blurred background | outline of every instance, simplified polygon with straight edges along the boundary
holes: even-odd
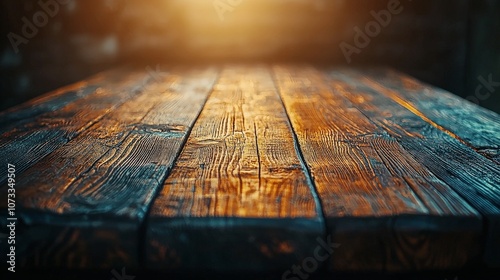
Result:
[[[157,70],[174,63],[275,62],[288,62],[359,66],[389,66],[414,76],[428,83],[441,87],[480,105],[500,113],[500,0],[271,0],[25,0],[1,0],[0,14],[2,42],[0,46],[0,109],[8,108],[53,89],[85,78],[94,73],[126,63],[141,63]],[[367,25],[376,20],[374,14],[389,10],[387,5],[399,8],[390,17],[367,31]],[[368,36],[368,42],[356,45],[357,28]],[[357,50],[346,58],[345,45],[351,46]]]

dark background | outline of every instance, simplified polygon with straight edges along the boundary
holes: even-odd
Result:
[[[1,0],[0,14],[2,42],[0,46],[0,80],[1,102],[0,109],[4,109],[66,84],[77,81],[99,71],[125,63],[141,63],[155,69],[174,63],[243,62],[304,62],[330,64],[348,64],[339,47],[341,41],[354,45],[354,27],[364,28],[373,18],[370,12],[385,9],[391,0],[242,0],[220,19],[214,7],[214,0],[60,0],[59,11],[44,24],[26,44],[20,44],[17,54],[7,35],[13,33],[22,36],[23,16],[33,23],[33,15],[43,10],[37,0]],[[476,102],[482,106],[500,113],[500,87],[496,87],[485,100],[475,99],[475,90],[481,83],[478,77],[500,82],[500,0],[399,0],[404,10],[399,14],[393,16],[388,26],[382,28],[380,34],[372,38],[370,44],[359,53],[352,56],[351,66],[368,65],[390,66]],[[219,0],[225,3],[238,0]],[[40,0],[44,3],[57,0]],[[482,94],[489,93],[483,88]]]

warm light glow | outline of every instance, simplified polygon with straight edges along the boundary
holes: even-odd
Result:
[[[183,19],[184,29],[189,35],[190,46],[203,49],[203,51],[215,54],[219,52],[216,45],[223,46],[224,52],[229,48],[233,52],[237,52],[244,55],[260,54],[261,52],[270,51],[273,49],[269,42],[267,35],[271,32],[276,23],[283,19],[279,18],[279,13],[274,8],[270,1],[226,0],[205,1],[203,0],[185,0],[181,1],[176,1],[177,9],[182,15]]]
[[[333,25],[333,18],[330,14],[340,2],[319,0],[315,1],[300,0],[288,1],[248,0],[178,0],[173,3],[172,9],[178,12],[180,18],[179,27],[184,33],[186,51],[192,51],[204,54],[209,57],[232,58],[230,57],[247,58],[269,56],[283,51],[296,50],[318,39],[323,41],[329,38],[321,33]]]

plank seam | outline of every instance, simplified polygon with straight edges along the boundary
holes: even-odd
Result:
[[[140,90],[140,92],[130,96],[120,99],[121,102],[118,102],[109,107],[104,113],[92,120],[88,122],[83,126],[77,130],[72,132],[67,132],[60,137],[64,139],[60,145],[56,147],[45,155],[41,157],[36,159],[27,166],[22,170],[17,170],[20,174],[32,167],[36,164],[44,159],[58,149],[62,147],[82,134],[85,130],[89,129],[101,121],[112,112],[118,108],[139,95],[144,94],[144,90],[147,86],[151,84],[151,81],[155,81],[153,77],[149,77],[149,79],[145,82],[134,83],[134,85],[130,86],[130,90],[135,91]],[[0,179],[0,184],[6,183],[7,177],[3,180]]]
[[[403,150],[407,151],[407,154],[426,168],[428,172],[429,172],[441,181],[458,195],[466,202],[486,219],[488,217],[484,214],[480,210],[473,206],[469,199],[460,192],[456,190],[453,186],[445,182],[439,175],[435,173],[429,168],[427,164],[419,162],[419,159],[414,156],[402,145],[398,139],[395,139]],[[437,128],[439,130],[455,139],[465,146],[465,149],[469,148],[481,156],[485,158],[495,164],[497,163],[477,151],[474,147],[470,145],[459,137],[460,136],[453,137],[453,132],[447,133],[446,128],[442,127],[444,130],[440,129],[438,124],[434,125],[428,122],[418,114],[416,114],[411,110],[396,100],[390,97],[392,96],[380,92],[382,91],[375,89],[377,93],[380,93],[384,95],[392,100],[404,108],[408,110],[416,115],[426,122]],[[374,83],[378,84],[379,88],[385,89],[384,87],[371,79],[364,77]],[[386,129],[378,125],[369,118],[368,118],[374,125],[386,131]],[[354,107],[359,110],[362,114],[366,116],[363,111],[358,106],[353,104]],[[485,195],[478,193],[482,198]],[[410,103],[409,106],[413,107]],[[424,114],[419,111],[422,115]],[[392,90],[386,89],[390,91]],[[415,110],[419,110],[415,108]],[[433,121],[429,119],[431,122]]]
[[[217,71],[211,87],[202,105],[192,123],[187,129],[183,140],[178,151],[173,160],[170,168],[168,168],[159,183],[159,187],[154,191],[153,196],[150,203],[146,208],[144,219],[140,223],[138,233],[138,240],[137,245],[138,250],[137,255],[138,264],[140,268],[145,268],[146,261],[147,255],[146,250],[147,246],[146,241],[147,231],[149,223],[149,219],[152,206],[165,186],[164,187],[165,182],[169,176],[184,148],[190,136],[193,129],[201,114],[205,108],[207,103],[215,89],[214,90],[215,85],[219,82],[221,75],[221,70],[217,68],[214,70]]]
[[[101,121],[114,110],[118,109],[120,107],[125,105],[126,103],[139,95],[145,94],[145,89],[148,84],[154,79],[150,78],[146,83],[142,89],[143,89],[139,94],[130,96],[130,97],[125,99],[122,103],[115,107],[111,108],[104,114],[100,117],[90,122],[75,133],[71,136],[67,137],[67,142],[60,146],[62,147],[78,137],[84,130],[89,129],[96,125]],[[108,150],[99,157],[83,172],[71,180],[71,182],[66,187],[69,188],[77,181],[85,176],[89,172],[94,168],[95,164],[105,157],[112,149],[121,145],[130,135],[136,126],[134,124],[133,128],[128,131],[124,136],[121,141],[112,146],[108,146]],[[140,120],[141,121],[145,118],[152,109],[157,106],[152,106],[142,117]],[[136,86],[131,89],[135,90]],[[46,156],[48,156],[52,153],[50,153]],[[44,158],[42,158],[38,161],[40,161]]]
[[[459,197],[480,215],[481,219],[482,232],[480,233],[484,236],[490,232],[489,227],[490,221],[487,214],[482,211],[475,206],[468,197],[447,182],[438,174],[432,171],[432,169],[426,164],[422,162],[406,149],[396,137],[389,136],[397,142],[401,149],[405,151],[407,154],[409,156],[424,167],[428,172],[441,181],[441,183],[448,187],[453,193]],[[385,132],[387,132],[387,129],[381,126],[371,119],[365,112],[365,111],[355,104],[348,98],[342,95],[341,97],[351,104],[355,108],[369,120],[372,124],[381,129]],[[479,243],[480,256],[484,256],[487,248],[487,239],[483,237]],[[384,95],[398,104],[404,108],[408,109],[410,112],[415,113],[403,105],[389,96],[385,94]],[[418,192],[414,192],[424,204],[427,209],[428,207],[419,195]],[[413,189],[412,185],[407,181],[406,177],[402,176],[406,183]],[[462,143],[460,138],[451,137],[458,140]],[[376,90],[377,93],[380,93],[380,90]],[[329,80],[327,76],[324,78]],[[330,83],[327,84],[331,87]],[[438,126],[437,129],[441,130]],[[425,180],[430,183],[426,178]],[[377,154],[379,153],[376,149]],[[420,117],[417,113],[416,115]],[[424,121],[426,120],[422,118]],[[376,83],[375,81],[372,82]]]
[[[407,155],[420,164],[428,172],[441,181],[440,183],[444,185],[450,189],[453,193],[457,195],[472,208],[483,217],[485,218],[481,211],[475,207],[473,205],[467,198],[458,191],[451,185],[444,180],[437,174],[430,169],[427,165],[423,163],[405,148],[401,143],[398,138],[390,135],[387,129],[371,119],[362,108],[355,104],[348,98],[342,95],[340,96],[348,102],[359,112],[369,120],[369,122],[386,133],[388,138],[393,139],[398,145],[401,149],[405,151]],[[416,191],[415,194],[421,201],[425,206],[425,201]],[[405,176],[402,176],[408,186],[413,189],[412,184],[410,184]],[[376,153],[380,155],[379,150],[375,149]],[[425,179],[426,182],[431,183],[426,177]],[[332,84],[328,83],[330,89]],[[326,76],[325,79],[330,80]],[[404,109],[405,107],[400,104]],[[379,93],[378,89],[376,92]],[[396,100],[395,102],[399,104]],[[389,99],[393,100],[392,98]],[[428,206],[425,207],[428,208]]]
[[[258,184],[258,189],[260,192],[261,188],[261,161],[259,147],[257,134],[257,130],[255,122],[254,121],[255,141],[256,147],[256,151],[258,163],[258,179],[259,177]]]
[[[394,93],[394,90],[388,88],[375,81],[371,78],[364,76],[365,81],[367,82],[378,92],[389,98],[398,104],[411,112],[420,118],[427,123],[441,131],[458,140],[459,142],[475,151],[477,153],[498,165],[500,164],[491,158],[484,154],[480,152],[481,148],[483,149],[486,147],[479,147],[477,148],[470,143],[466,141],[456,134],[447,128],[438,124],[428,117],[422,112],[417,108],[411,104]],[[495,147],[496,150],[499,147]]]
[[[286,107],[282,97],[281,91],[277,85],[277,78],[275,73],[273,69],[270,69],[270,74],[274,83],[274,87],[278,95],[281,104],[286,114],[287,124],[291,133],[293,138],[294,146],[297,156],[305,175],[310,190],[316,204],[316,210],[321,221],[323,228],[323,236],[326,240],[326,222],[323,211],[323,207],[320,199],[318,193],[312,174],[306,162],[296,133],[294,129],[289,116],[289,112]]]

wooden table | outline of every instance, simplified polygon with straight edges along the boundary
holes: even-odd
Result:
[[[293,279],[292,265],[298,265],[306,275],[324,267],[331,271],[380,271],[403,272],[450,269],[477,266],[500,267],[500,116],[405,75],[388,69],[355,69],[321,68],[305,65],[227,65],[223,66],[172,66],[160,73],[124,67],[101,73],[84,81],[60,89],[0,114],[1,151],[0,198],[2,233],[7,234],[8,163],[15,166],[16,266],[18,270],[33,268],[141,268],[165,271],[263,272],[278,271]],[[0,245],[4,264],[8,244],[2,241]]]

